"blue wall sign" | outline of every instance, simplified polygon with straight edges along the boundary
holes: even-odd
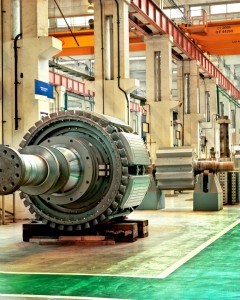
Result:
[[[35,79],[35,94],[45,96],[48,98],[53,99],[53,85],[45,82],[41,81]]]

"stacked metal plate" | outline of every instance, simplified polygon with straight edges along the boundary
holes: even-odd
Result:
[[[232,172],[228,172],[228,204],[240,203],[239,202],[240,198],[240,192],[239,194],[240,188],[240,183],[239,181],[240,171],[230,171]]]
[[[218,178],[223,191],[223,204],[227,204],[228,198],[228,172],[219,172],[218,174]]]
[[[166,148],[162,148],[157,151],[156,156],[157,154],[156,165],[156,172],[155,177],[157,181],[157,185],[159,189],[164,190],[185,190],[194,188],[194,153],[192,148],[188,148],[184,147],[176,148],[168,147]]]

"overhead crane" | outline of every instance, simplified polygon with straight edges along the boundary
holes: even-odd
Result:
[[[85,55],[89,55],[94,54],[94,29],[84,29],[82,30],[73,30],[72,33],[68,31],[58,32],[49,32],[49,36],[53,36],[61,40],[63,49],[55,56],[64,56]],[[142,33],[135,30],[134,31],[130,31],[129,48],[130,51],[141,51],[145,50],[145,45],[143,39]],[[71,36],[73,32],[75,39]],[[76,43],[75,38],[79,45],[79,47]]]
[[[240,99],[240,92],[230,81],[210,60],[205,54],[203,50],[176,24],[166,16],[156,4],[151,0],[131,0],[129,10],[129,20],[130,26],[135,29],[130,31],[130,51],[138,50],[139,51],[145,49],[144,36],[151,35],[162,35],[167,34],[173,37],[173,51],[176,55],[184,60],[185,59],[196,60],[199,64],[200,70],[203,75],[207,77],[213,77],[217,79],[218,85],[229,91],[232,97],[236,99]],[[70,39],[70,33],[61,33],[53,32],[49,34],[62,40],[64,52],[60,52],[59,55],[64,55],[68,56],[73,55],[93,54],[94,53],[93,30],[87,29],[89,30],[85,30],[85,37],[83,32],[76,32],[74,33],[77,39],[85,38],[86,39],[80,48],[68,43],[67,39]],[[89,33],[92,37],[87,39]],[[91,46],[90,44],[90,39],[93,43]],[[133,35],[133,31],[135,31],[135,36]]]
[[[70,31],[66,32],[67,31],[59,32],[49,32],[49,36],[53,36],[61,40],[62,42],[62,46],[63,50],[56,55],[59,56],[64,56],[81,55],[85,55],[94,54],[94,30],[90,29],[85,29],[87,30],[74,30],[73,29],[72,33]],[[73,33],[75,38],[74,40],[72,34]],[[76,39],[79,45],[79,47],[76,42],[76,41]]]
[[[167,17],[155,3],[151,0],[131,0],[130,9],[130,14],[134,16],[134,18],[149,25],[146,26],[151,29],[153,34],[167,34],[172,36],[174,45],[173,48],[181,55],[185,55],[188,59],[192,60],[196,60],[199,64],[200,69],[203,75],[211,77],[217,78],[218,84],[226,90],[230,91],[231,96],[232,96],[236,99],[240,99],[240,92],[218,69],[210,60],[205,54],[196,44],[196,43],[187,36],[180,27]]]
[[[189,18],[186,23],[179,24],[179,26],[188,36],[191,39],[205,52],[209,54],[222,55],[231,55],[240,54],[240,18],[232,19],[234,14],[224,14],[224,19],[219,20],[215,20],[209,21],[214,17],[211,15],[207,15],[206,11],[202,10],[201,16]],[[215,19],[218,16],[214,15]]]

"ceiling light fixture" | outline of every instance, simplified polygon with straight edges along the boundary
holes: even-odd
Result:
[[[94,7],[92,1],[93,0],[88,0],[89,5],[87,10],[89,14],[90,13],[94,13]]]

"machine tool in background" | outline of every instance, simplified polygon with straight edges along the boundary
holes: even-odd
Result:
[[[218,210],[222,209],[223,203],[223,192],[216,173],[221,172],[228,172],[234,170],[234,163],[230,161],[221,162],[221,161],[208,160],[198,161],[195,157],[193,148],[181,147],[179,148],[165,148],[157,150],[156,171],[155,176],[158,188],[162,190],[189,190],[194,189],[194,195],[193,202],[194,200],[193,210]]]
[[[146,172],[146,168],[150,163],[148,152],[141,137],[132,133],[132,129],[120,120],[88,111],[61,111],[45,117],[30,128],[20,144],[21,149],[17,151],[12,148],[2,145],[0,147],[0,194],[4,195],[12,193],[18,189],[21,191],[20,196],[31,213],[35,214],[36,219],[58,230],[84,230],[118,217],[127,215],[135,209],[142,201],[149,187],[150,177]]]
[[[220,127],[220,156],[218,160],[216,159],[214,147],[210,149],[210,160],[197,160],[194,154],[193,149],[184,147],[180,148],[168,148],[157,150],[156,177],[159,188],[165,190],[179,190],[194,189],[193,204],[194,210],[218,210],[222,209],[223,204],[232,204],[240,202],[240,173],[237,162],[238,156],[236,153],[233,161],[231,161],[229,145],[229,127],[230,121],[228,117],[223,115],[218,118],[218,123]],[[205,146],[206,137],[204,136],[201,140],[201,144]],[[234,171],[234,163],[237,168]]]

